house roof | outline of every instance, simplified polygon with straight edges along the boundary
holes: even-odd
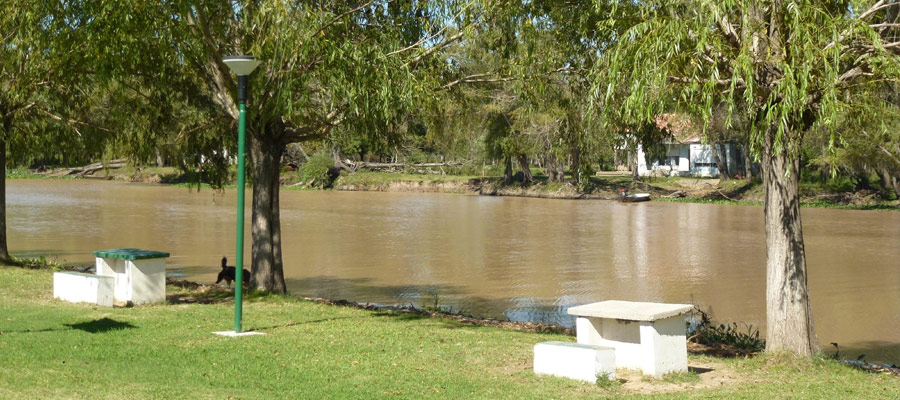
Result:
[[[670,131],[674,140],[673,143],[688,144],[694,144],[702,142],[701,132],[696,128],[687,115],[676,113],[666,113],[654,117],[655,122],[658,129]]]

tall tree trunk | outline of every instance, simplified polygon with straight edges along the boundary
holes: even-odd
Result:
[[[731,178],[727,166],[727,160],[723,160],[719,150],[719,143],[714,141],[711,145],[712,152],[719,172],[720,180],[726,181]]]
[[[504,163],[505,167],[504,172],[504,182],[505,184],[509,184],[511,183],[513,178],[512,173],[512,161],[510,156],[505,156],[504,159]]]
[[[639,154],[636,147],[629,155],[632,177],[633,181],[640,182],[639,166]]]
[[[517,160],[523,173],[523,182],[534,183],[534,179],[530,169],[529,163],[527,157],[523,154],[517,155]]]
[[[155,163],[157,167],[161,168],[165,166],[165,158],[164,158],[162,153],[158,147],[155,151]]]
[[[750,154],[751,148],[749,142],[749,136],[743,145],[744,170],[745,174],[745,179],[748,181],[752,181],[753,175],[752,158]]]
[[[6,169],[6,159],[7,137],[10,133],[12,123],[10,118],[5,118],[3,122],[3,130],[0,134],[0,263],[8,263],[12,260],[8,252],[6,232],[6,189],[5,185]]]
[[[784,145],[780,151],[774,148],[774,131],[766,134],[763,145],[763,175],[765,187],[765,216],[767,267],[767,322],[766,351],[792,351],[809,358],[819,350],[809,302],[806,264],[800,212],[799,191],[800,162],[798,157],[790,157]]]
[[[275,132],[271,132],[278,127],[267,126],[264,133],[250,136],[249,145],[253,176],[252,209],[252,253],[251,286],[258,289],[280,293],[286,293],[281,246],[279,190],[280,186],[279,177],[281,156],[286,146]]]

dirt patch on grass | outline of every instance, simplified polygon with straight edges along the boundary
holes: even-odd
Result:
[[[725,386],[735,385],[752,382],[751,378],[732,369],[727,364],[706,360],[701,361],[689,360],[689,372],[685,373],[668,375],[658,379],[645,376],[638,370],[617,369],[617,379],[621,384],[621,390],[628,394],[642,394],[647,395],[651,394],[672,393],[690,390],[719,388]]]

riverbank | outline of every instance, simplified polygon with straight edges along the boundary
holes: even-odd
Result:
[[[435,318],[419,313],[365,309],[318,302],[287,296],[247,294],[244,306],[244,327],[267,335],[237,339],[215,336],[210,332],[231,329],[233,302],[230,292],[209,286],[171,285],[167,287],[168,304],[129,308],[106,308],[67,303],[52,299],[52,276],[49,270],[0,266],[0,279],[5,297],[0,307],[5,318],[0,321],[0,351],[8,368],[0,369],[0,398],[499,398],[853,398],[897,398],[900,394],[897,377],[863,372],[840,363],[822,359],[807,361],[778,355],[731,359],[689,355],[690,372],[653,380],[622,370],[619,381],[606,385],[594,385],[536,375],[531,370],[532,349],[535,343],[549,340],[574,341],[574,337],[485,326],[449,318]]]
[[[570,183],[549,182],[544,176],[537,176],[534,184],[516,182],[504,183],[502,177],[421,173],[415,174],[387,172],[358,171],[353,173],[343,173],[333,182],[332,189],[342,191],[417,192],[467,194],[562,199],[616,200],[624,187],[631,193],[639,192],[650,193],[653,200],[698,203],[761,205],[764,200],[764,189],[761,182],[736,179],[724,181],[714,178],[696,178],[674,177],[660,178],[646,177],[642,182],[633,181],[630,175],[624,172],[602,172],[591,178],[589,183],[579,187]],[[99,168],[98,165],[45,171],[13,170],[8,173],[8,178],[47,178],[97,179],[130,182],[195,185],[196,178],[182,173],[171,167],[151,167],[137,168],[121,163],[114,168]],[[802,206],[826,208],[900,210],[900,200],[893,195],[872,190],[854,190],[846,184],[840,185],[803,182],[800,188]],[[296,171],[286,169],[281,175],[282,187],[291,190],[314,190],[300,182]]]

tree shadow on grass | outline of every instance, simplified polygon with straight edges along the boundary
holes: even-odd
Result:
[[[166,282],[167,286],[173,286],[179,288],[172,291],[167,290],[166,298],[167,304],[214,304],[234,301],[234,286],[226,288],[216,284],[210,284],[200,283],[184,280],[178,280],[167,278]],[[244,300],[252,301],[270,296],[272,293],[250,290],[245,287],[243,294]]]
[[[250,330],[257,331],[268,331],[285,328],[297,326],[327,322],[338,320],[347,319],[352,319],[356,317],[345,316],[343,317],[324,318],[313,320],[294,322],[276,325],[272,325],[263,327],[251,327]]]
[[[6,330],[0,331],[0,334],[35,333],[52,332],[66,331],[75,329],[84,331],[90,333],[99,333],[136,328],[136,326],[128,322],[117,321],[109,318],[104,317],[99,319],[71,324],[63,324],[66,328],[57,327],[51,328],[17,330]]]
[[[99,319],[73,324],[63,324],[73,329],[81,330],[90,333],[102,333],[112,331],[129,329],[137,327],[130,323],[119,321],[104,317]]]

